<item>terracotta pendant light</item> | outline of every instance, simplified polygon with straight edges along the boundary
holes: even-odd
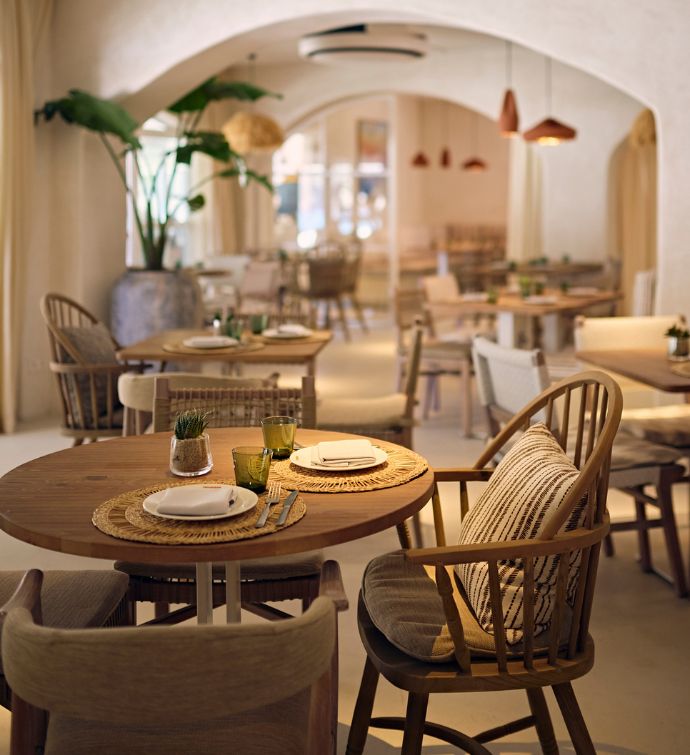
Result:
[[[515,96],[511,87],[512,83],[512,42],[506,42],[506,76],[507,88],[504,95],[502,107],[498,122],[501,136],[508,138],[518,136],[519,134],[519,116]]]
[[[448,102],[444,102],[444,128],[445,132],[444,137],[445,146],[442,148],[440,156],[440,166],[445,169],[451,167],[452,163],[451,151],[448,145],[449,143],[449,112],[448,114],[449,107]]]
[[[526,141],[533,142],[544,145],[557,145],[564,141],[573,140],[576,136],[576,130],[569,126],[549,116],[528,130],[523,133],[523,137]],[[551,112],[551,58],[546,58],[546,96],[547,112]]]
[[[236,112],[223,127],[223,133],[231,147],[237,152],[243,155],[251,153],[271,152],[279,148],[285,140],[284,132],[278,123],[272,118],[251,109]],[[254,66],[257,55],[253,53],[248,56],[249,66],[249,81],[254,84]]]
[[[486,171],[488,167],[487,163],[477,155],[478,131],[477,132],[478,121],[478,117],[476,113],[472,113],[471,117],[472,137],[472,149],[473,155],[462,163],[462,169],[469,172],[473,172],[477,173]]]
[[[429,158],[421,148],[413,157],[411,163],[413,167],[424,168],[428,167],[430,163]],[[421,98],[419,103],[420,117],[420,142],[423,142],[425,134],[425,121],[424,116],[425,106],[424,108],[425,102],[423,98]]]

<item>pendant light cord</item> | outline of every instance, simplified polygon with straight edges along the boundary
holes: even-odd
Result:
[[[512,88],[512,42],[506,39],[506,76],[507,88],[510,89]]]
[[[552,76],[551,65],[552,61],[550,57],[546,57],[546,70],[545,85],[546,107],[547,117],[552,116],[552,97],[551,84]]]

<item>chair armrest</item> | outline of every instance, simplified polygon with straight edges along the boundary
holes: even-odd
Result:
[[[468,468],[434,468],[434,478],[436,482],[462,482],[485,481],[489,480],[494,471],[494,468],[482,468],[478,469]]]
[[[118,375],[127,371],[131,371],[131,367],[126,364],[107,363],[87,364],[59,363],[51,361],[49,365],[51,371],[59,374],[76,375],[88,373],[108,375],[106,374]]]
[[[322,563],[319,590],[319,596],[330,598],[334,602],[337,611],[343,611],[348,609],[349,605],[348,599],[345,593],[339,563],[333,560],[328,560]]]
[[[433,565],[440,564],[445,565],[507,560],[528,557],[539,557],[559,554],[591,546],[602,540],[609,530],[610,526],[608,519],[591,530],[581,528],[556,536],[551,540],[528,539],[425,548],[411,549],[403,551],[406,558],[414,563]]]
[[[42,622],[40,596],[41,588],[43,580],[43,573],[37,569],[31,569],[25,573],[15,591],[5,604],[0,607],[0,630],[9,611],[20,606],[30,611],[35,622],[40,624]]]

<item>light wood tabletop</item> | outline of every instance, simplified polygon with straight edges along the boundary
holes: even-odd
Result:
[[[166,362],[173,361],[196,362],[236,362],[260,364],[297,364],[304,365],[310,375],[314,375],[316,358],[332,338],[331,332],[326,330],[316,331],[307,338],[265,340],[260,348],[253,350],[243,350],[239,349],[235,352],[225,349],[220,352],[215,349],[198,349],[193,352],[175,353],[165,349],[165,345],[178,344],[190,337],[209,334],[208,332],[196,330],[171,330],[162,332],[143,340],[122,348],[116,353],[120,361],[155,361]]]
[[[615,291],[599,291],[586,294],[570,293],[566,294],[547,288],[540,297],[529,297],[525,300],[517,293],[500,292],[495,303],[475,299],[471,294],[452,299],[431,302],[427,305],[436,313],[451,312],[455,314],[490,313],[507,312],[527,316],[539,316],[551,314],[576,313],[596,305],[613,302],[622,298],[622,293]]]
[[[684,362],[674,362],[669,360],[665,351],[659,349],[655,350],[647,350],[625,349],[626,350],[588,351],[577,352],[576,357],[583,362],[612,371],[665,392],[680,393],[690,393],[690,363]],[[685,375],[680,375],[673,371],[674,368],[687,371]]]
[[[357,539],[399,524],[421,509],[431,497],[434,473],[430,470],[406,484],[372,492],[327,494],[301,493],[307,505],[307,515],[293,526],[258,538],[208,545],[157,545],[119,539],[102,533],[90,521],[97,505],[121,493],[156,484],[179,481],[168,470],[170,433],[159,433],[114,439],[71,448],[38,458],[16,468],[0,479],[0,528],[17,539],[51,550],[83,556],[150,563],[225,562],[302,552]],[[261,430],[257,428],[209,429],[215,465],[211,473],[199,480],[209,481],[233,477],[231,449],[239,445],[263,445]],[[299,429],[297,441],[304,445],[353,436],[346,434]]]

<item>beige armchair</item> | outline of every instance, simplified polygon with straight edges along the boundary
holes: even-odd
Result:
[[[6,616],[3,631],[4,666],[10,685],[20,698],[49,713],[45,750],[46,755],[100,755],[184,753],[190,755],[206,753],[256,755],[273,752],[297,755],[323,753],[323,717],[318,715],[319,695],[311,694],[319,680],[329,673],[336,639],[335,609],[332,601],[322,596],[300,617],[284,621],[246,625],[198,626],[171,628],[125,628],[106,631],[53,629],[37,625],[31,613],[33,585],[26,582],[26,589],[16,597]]]

